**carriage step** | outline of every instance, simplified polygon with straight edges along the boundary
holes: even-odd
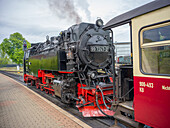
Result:
[[[134,112],[133,105],[133,101],[127,101],[123,103],[120,103],[116,111],[115,112],[114,116],[115,120],[115,122],[118,121],[124,125],[128,127],[133,127],[138,128],[143,124],[139,124],[141,123],[135,121],[134,118]]]
[[[126,117],[122,115],[114,115],[114,118],[120,122],[121,123],[127,126],[133,127],[137,128],[139,124],[138,122],[133,121],[133,120]]]

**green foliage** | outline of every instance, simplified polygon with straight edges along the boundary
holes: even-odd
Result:
[[[17,64],[22,64],[23,60],[24,53],[23,48],[23,42],[25,39],[20,33],[16,32],[16,33],[11,34],[8,40],[6,37],[1,44],[0,46],[1,46],[2,51],[6,53],[12,61],[16,63]],[[27,48],[30,48],[31,46],[31,44],[27,41],[26,40],[27,44]]]
[[[9,62],[8,58],[0,58],[0,67],[2,67],[4,65],[8,64],[8,60]]]
[[[6,53],[2,51],[1,46],[0,48],[0,67],[4,65],[8,64],[9,60],[9,59],[6,54]]]

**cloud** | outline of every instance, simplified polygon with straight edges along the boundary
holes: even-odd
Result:
[[[113,32],[114,38],[113,37],[114,42],[130,42],[130,29],[129,24],[125,24],[125,25],[120,26],[113,29],[112,28]]]
[[[83,1],[77,0],[73,0],[75,1],[75,5],[78,10],[78,12],[81,11],[81,15],[84,13],[85,18],[82,17],[83,20],[87,20],[90,21],[91,19],[91,13],[89,9],[89,5],[90,6],[87,0],[81,0]]]
[[[0,44],[4,38],[8,38],[10,34],[16,32],[20,32],[27,40],[31,42],[35,42],[44,41],[46,35],[52,36],[56,36],[61,31],[65,30],[77,22],[82,19],[83,22],[88,22],[95,23],[96,17],[101,17],[105,23],[115,16],[122,13],[151,1],[152,0],[135,0],[137,1],[131,0],[119,0],[121,1],[113,0],[98,0],[97,2],[93,0],[82,0],[84,1],[76,0],[55,0],[58,2],[54,4],[54,0],[29,0],[28,1],[24,0],[0,0]],[[122,38],[126,38],[127,35],[124,28],[118,30],[118,35],[119,33],[124,36],[117,36],[121,39],[116,38],[117,41],[122,40]],[[72,12],[77,16],[79,16],[79,19],[73,18]],[[49,6],[49,1],[50,1],[53,7]],[[71,6],[71,10],[66,8]],[[69,4],[64,3],[69,1]],[[53,10],[58,12],[54,13]],[[61,5],[62,3],[65,5]],[[60,10],[58,7],[60,6]]]

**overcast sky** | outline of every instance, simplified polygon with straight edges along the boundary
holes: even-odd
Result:
[[[0,44],[4,38],[9,38],[10,34],[17,32],[21,33],[28,41],[32,43],[37,42],[45,42],[46,35],[53,36],[58,36],[59,32],[68,28],[74,24],[81,22],[88,22],[95,23],[98,16],[103,19],[104,23],[107,23],[109,20],[118,15],[145,4],[150,2],[154,0],[0,0]],[[129,41],[128,25],[123,26],[114,30],[115,34],[115,38],[114,40],[119,42],[122,41]]]

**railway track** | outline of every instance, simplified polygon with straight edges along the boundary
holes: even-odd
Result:
[[[1,73],[10,77],[21,83],[24,86],[26,86],[35,92],[39,94],[50,101],[63,109],[73,115],[77,118],[94,128],[106,128],[110,127],[114,125],[114,119],[112,119],[108,117],[92,117],[94,118],[90,117],[86,118],[82,116],[82,115],[74,105],[69,105],[63,104],[60,100],[60,98],[56,97],[51,96],[53,95],[46,94],[43,90],[42,92],[39,88],[38,90],[35,86],[27,86],[23,81],[23,76],[15,74],[13,74],[10,72],[4,71],[0,71],[0,73]],[[120,127],[127,128],[123,126],[124,125],[119,124]]]

